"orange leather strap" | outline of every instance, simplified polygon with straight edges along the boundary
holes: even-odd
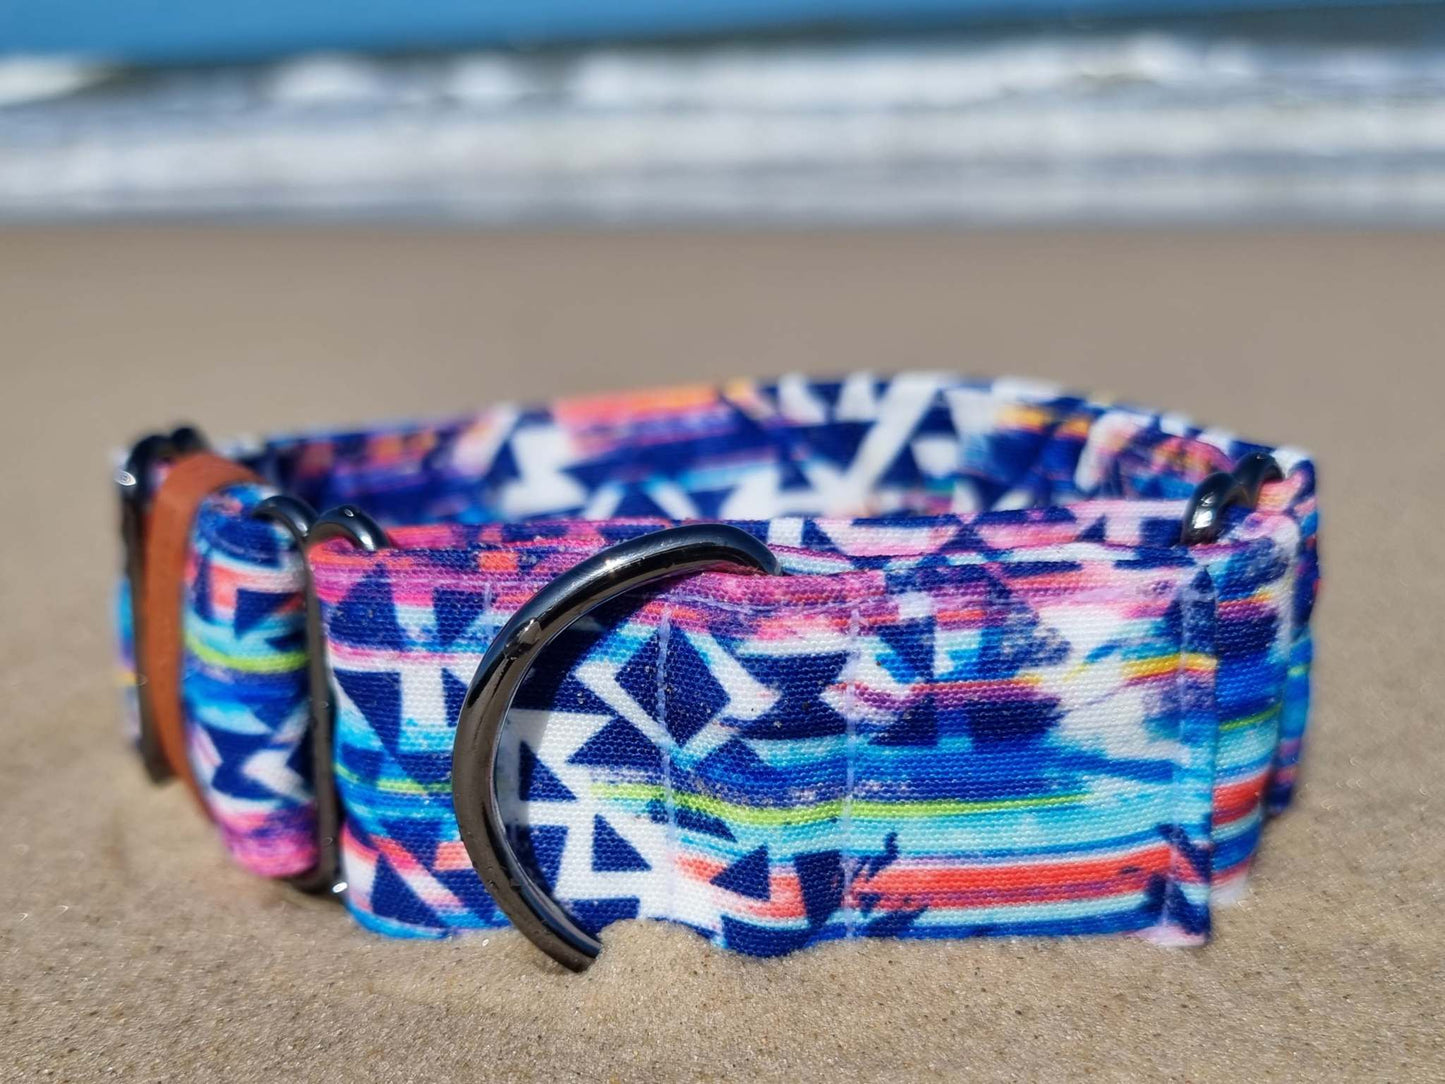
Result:
[[[173,772],[182,779],[203,809],[207,809],[188,760],[180,681],[184,644],[181,610],[193,520],[201,502],[212,492],[233,484],[261,481],[254,473],[236,463],[209,452],[197,452],[176,462],[156,491],[146,527],[143,603],[145,614],[142,643],[138,645],[143,653],[151,714],[159,743]]]

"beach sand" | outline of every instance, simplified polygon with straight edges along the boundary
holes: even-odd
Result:
[[[1076,234],[588,235],[175,228],[0,231],[0,688],[0,1079],[353,1080],[994,1079],[1445,1079],[1445,709],[1445,668],[1438,625],[1444,602],[1445,235]],[[603,957],[586,975],[562,974],[512,932],[435,944],[383,940],[356,929],[340,910],[234,868],[180,787],[152,788],[119,737],[109,596],[118,560],[107,452],[142,430],[185,418],[223,435],[462,410],[485,402],[800,369],[822,373],[873,367],[1008,372],[1117,395],[1318,455],[1325,587],[1317,617],[1317,702],[1298,804],[1270,827],[1246,898],[1218,914],[1214,942],[1200,951],[1113,940],[834,944],[771,963],[724,955],[685,930],[633,922],[606,930]]]

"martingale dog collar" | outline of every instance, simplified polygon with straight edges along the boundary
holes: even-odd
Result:
[[[566,967],[585,968],[606,924],[639,916],[683,923],[724,948],[762,957],[838,938],[1128,933],[1171,944],[1206,940],[1213,904],[1238,892],[1268,816],[1289,803],[1308,712],[1311,608],[1317,590],[1315,469],[1302,451],[1252,444],[1174,416],[1079,397],[1024,381],[860,374],[563,400],[542,408],[501,405],[450,421],[275,438],[212,451],[192,427],[139,441],[119,471],[126,561],[120,623],[137,740],[152,776],[186,781],[236,861],[253,872],[339,897],[365,928],[402,937],[434,937],[513,924]]]

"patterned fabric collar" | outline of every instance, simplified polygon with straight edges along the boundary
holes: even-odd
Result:
[[[333,765],[344,815],[340,896],[364,927],[402,937],[436,937],[505,925],[461,843],[451,798],[451,746],[462,699],[481,656],[511,614],[557,575],[607,546],[684,520],[728,521],[767,544],[788,574],[766,578],[706,571],[621,598],[575,625],[547,650],[513,703],[495,779],[514,847],[533,875],[588,932],[636,916],[680,922],[727,949],[768,956],[839,938],[1128,933],[1177,944],[1207,938],[1212,904],[1239,891],[1267,817],[1290,801],[1308,709],[1311,609],[1318,585],[1314,467],[1302,452],[1258,445],[1166,415],[1094,401],[1019,381],[859,374],[837,382],[795,378],[488,409],[462,420],[237,443],[228,454],[266,480],[213,492],[196,513],[184,586],[182,688],[190,768],[229,853],[257,875],[291,877],[318,861],[308,724],[305,573],[314,584],[336,712]],[[350,502],[385,524],[391,547],[368,553],[339,540],[317,544],[306,566],[286,532],[250,512],[279,489],[321,508]],[[1255,509],[1231,509],[1217,543],[1180,545],[1185,502],[1205,477],[1258,450],[1273,454],[1285,477],[1264,487]]]

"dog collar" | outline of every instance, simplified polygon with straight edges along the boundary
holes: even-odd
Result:
[[[1311,606],[1317,590],[1315,469],[1303,452],[1249,443],[1176,417],[1074,396],[1023,381],[857,374],[838,381],[795,378],[491,408],[465,419],[244,441],[213,452],[193,427],[139,441],[119,471],[126,560],[119,620],[136,738],[153,777],[186,780],[236,861],[253,872],[337,896],[367,929],[404,937],[434,937],[513,924],[566,967],[585,968],[609,922],[642,916],[682,923],[729,950],[771,956],[836,938],[1116,933],[1189,944],[1208,938],[1211,905],[1239,890],[1268,816],[1290,800],[1308,711]]]

